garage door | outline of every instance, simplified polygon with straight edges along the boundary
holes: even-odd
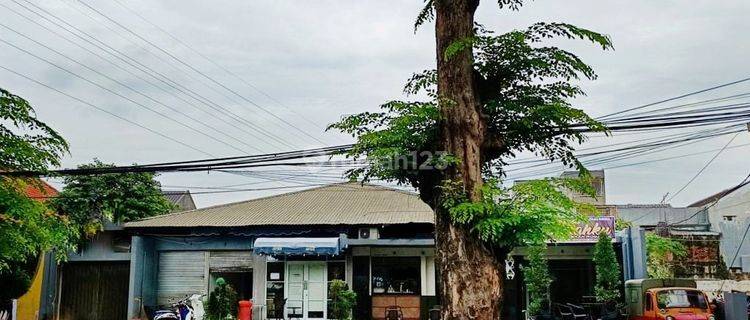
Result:
[[[73,262],[62,265],[60,301],[60,320],[73,320],[126,319],[128,296],[129,262]]]
[[[164,251],[159,254],[158,276],[157,299],[157,303],[161,305],[165,304],[169,304],[193,294],[206,294],[207,284],[206,252],[200,251]]]

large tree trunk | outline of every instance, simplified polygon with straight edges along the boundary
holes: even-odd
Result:
[[[468,197],[474,202],[481,199],[481,152],[486,126],[481,116],[475,84],[473,80],[473,56],[470,48],[450,57],[445,57],[446,48],[454,42],[473,36],[474,14],[479,0],[435,0],[436,18],[438,91],[441,114],[440,128],[441,132],[440,148],[457,157],[461,161],[457,166],[446,171],[444,178],[462,182]],[[442,282],[441,291],[442,319],[499,319],[500,315],[502,280],[498,260],[491,250],[485,246],[464,227],[452,224],[450,218],[440,205],[439,194],[433,203],[436,214],[437,261]]]

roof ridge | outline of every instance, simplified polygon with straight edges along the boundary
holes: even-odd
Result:
[[[350,189],[353,192],[363,187],[371,188],[371,190],[378,191],[389,191],[400,194],[415,197],[415,200],[421,201],[416,193],[391,187],[364,182],[356,181],[346,181],[321,185],[306,189],[272,195],[251,199],[215,205],[202,208],[199,208],[171,213],[157,216],[149,217],[130,222],[136,223],[140,221],[146,221],[150,220],[177,216],[215,209],[219,209],[228,207],[242,205],[277,198],[292,196],[308,192],[312,192],[324,189],[341,187]]]
[[[310,188],[284,193],[272,195],[256,198],[238,201],[215,205],[205,207],[182,211],[161,215],[143,218],[135,221],[151,220],[157,218],[167,217],[189,213],[196,211],[206,210],[225,207],[235,205],[242,204],[284,196],[292,195],[308,191],[316,190],[329,187],[338,185],[352,183],[350,182],[342,182],[338,183],[334,183],[317,186]]]

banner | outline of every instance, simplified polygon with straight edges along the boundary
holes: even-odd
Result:
[[[612,216],[601,216],[597,217],[589,217],[589,222],[579,226],[576,232],[569,241],[576,242],[597,242],[599,234],[603,232],[613,238],[615,237],[615,218]]]

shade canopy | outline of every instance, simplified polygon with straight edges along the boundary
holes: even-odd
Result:
[[[275,255],[338,255],[341,250],[340,238],[312,238],[299,237],[295,238],[257,238],[254,243],[254,251],[256,254]]]

